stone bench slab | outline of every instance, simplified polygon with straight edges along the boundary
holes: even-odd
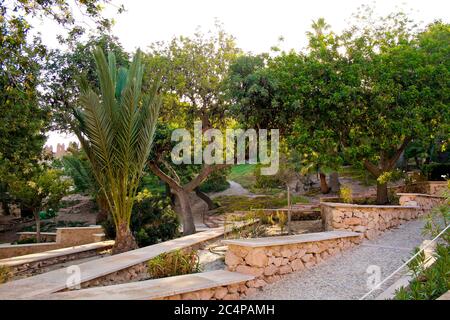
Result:
[[[341,238],[354,237],[359,237],[362,235],[356,232],[342,231],[327,231],[329,232],[324,232],[304,234],[296,235],[284,236],[280,236],[261,238],[242,239],[232,240],[222,240],[222,244],[232,245],[255,248],[256,247],[262,247],[277,246],[319,241],[330,240]]]
[[[221,270],[208,272],[171,277],[165,278],[148,280],[130,283],[108,286],[99,287],[56,293],[40,298],[44,299],[61,300],[132,300],[157,299],[189,292],[235,284],[253,280],[254,276],[245,275],[240,273]]]
[[[87,251],[95,250],[110,247],[114,245],[114,240],[105,241],[71,247],[52,250],[38,253],[20,256],[0,260],[0,265],[10,267],[18,266],[23,264],[32,263],[44,260],[51,259],[82,252]]]
[[[133,266],[147,261],[163,253],[185,248],[218,238],[224,234],[224,227],[219,227],[202,232],[134,250],[119,254],[83,263],[78,265],[81,272],[81,283],[101,277]],[[63,290],[67,288],[66,282],[69,274],[66,269],[59,269],[31,277],[10,282],[0,285],[0,299],[17,299],[22,298],[29,299],[38,296],[52,293]]]

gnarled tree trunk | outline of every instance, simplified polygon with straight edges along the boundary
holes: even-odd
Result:
[[[204,165],[197,176],[189,182],[184,185],[181,184],[180,180],[177,176],[175,171],[168,163],[164,163],[166,168],[170,171],[172,176],[163,172],[155,162],[150,161],[148,165],[152,172],[156,175],[163,181],[169,185],[172,193],[175,194],[180,202],[182,220],[183,222],[183,234],[186,235],[192,234],[196,232],[195,227],[192,209],[189,197],[189,193],[193,191],[207,178],[210,173],[228,166],[226,164],[212,165]]]
[[[112,249],[112,254],[117,254],[125,252],[139,248],[138,247],[138,246],[133,235],[131,231],[128,223],[124,222],[118,222],[117,226],[116,227],[116,234],[115,243]]]
[[[216,208],[216,206],[210,197],[206,194],[199,190],[198,186],[197,188],[194,189],[194,190],[197,196],[201,199],[207,204],[208,208],[208,210],[212,210]]]
[[[329,177],[329,185],[332,193],[339,193],[340,189],[340,185],[339,176],[338,172],[332,172]]]

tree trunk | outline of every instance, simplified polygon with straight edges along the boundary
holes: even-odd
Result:
[[[335,193],[339,193],[340,189],[340,185],[339,176],[338,172],[332,172],[330,175],[329,179],[329,183],[331,190],[331,192]]]
[[[96,197],[96,201],[99,208],[99,210],[96,217],[96,222],[97,224],[101,224],[107,220],[108,218],[109,212],[109,208],[108,203],[104,195],[99,195]]]
[[[210,197],[206,194],[199,190],[199,188],[195,188],[194,190],[197,196],[205,202],[208,206],[208,210],[212,210],[216,208],[216,206]]]
[[[322,194],[327,194],[329,192],[329,188],[326,179],[326,175],[324,173],[320,172],[319,174],[320,180],[320,187]]]
[[[183,229],[183,236],[193,234],[196,232],[192,210],[188,192],[184,190],[179,190],[175,193],[178,199],[180,204],[181,211],[180,213],[182,217]]]
[[[40,223],[40,218],[39,211],[33,210],[33,214],[35,219],[36,227],[36,242],[39,243],[41,242]]]
[[[116,227],[116,236],[115,243],[112,249],[112,254],[117,254],[125,252],[136,249],[138,248],[137,244],[131,231],[129,225],[125,222],[119,222],[117,226]]]
[[[388,196],[388,192],[387,183],[382,183],[384,184],[378,183],[377,184],[377,197],[376,201],[377,205],[384,205],[388,203],[389,201]]]

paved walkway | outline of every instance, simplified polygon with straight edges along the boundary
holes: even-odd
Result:
[[[419,246],[424,239],[421,233],[424,224],[424,220],[415,220],[402,225],[396,229],[385,232],[378,239],[370,241],[366,240],[359,246],[327,260],[321,264],[309,270],[290,274],[281,281],[265,286],[263,290],[252,296],[248,299],[293,299],[316,300],[336,299],[343,300],[360,298],[369,291],[367,283],[372,274],[367,273],[368,266],[379,266],[381,273],[381,281],[388,276],[399,267],[409,258],[414,247]],[[366,299],[374,299],[402,276],[396,275],[384,284],[381,290],[377,290]]]

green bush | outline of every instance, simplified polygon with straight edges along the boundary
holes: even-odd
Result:
[[[429,181],[445,181],[445,177],[449,178],[450,176],[450,163],[430,163],[432,164],[423,165],[421,169],[422,173],[426,176]]]
[[[433,265],[426,269],[423,269],[421,265],[425,262],[425,256],[421,254],[409,264],[409,268],[413,271],[414,277],[407,288],[403,287],[397,291],[395,298],[397,300],[433,300],[450,290],[450,247],[442,244],[438,244],[436,250],[436,260]]]
[[[194,250],[187,252],[180,250],[176,251],[162,254],[152,259],[147,263],[148,267],[148,272],[154,279],[181,275],[195,273],[200,272],[199,257],[197,251]]]
[[[139,246],[142,247],[169,240],[175,238],[179,235],[179,228],[180,224],[177,215],[171,208],[167,198],[160,196],[151,196],[136,202],[133,207],[133,211],[131,217],[131,229]],[[113,222],[109,219],[101,224],[102,225],[108,238],[115,239],[115,227]]]
[[[206,193],[211,192],[220,192],[225,190],[229,188],[229,184],[227,180],[227,176],[230,170],[227,168],[220,170],[216,171],[209,175],[205,182],[202,183],[199,188],[200,190],[201,191]]]
[[[283,180],[282,179],[278,174],[272,175],[262,175],[260,166],[258,166],[255,171],[256,182],[255,183],[254,188],[259,189],[268,189],[279,188],[283,188],[284,184]]]
[[[435,260],[431,266],[427,265],[425,254],[422,252],[407,265],[413,275],[413,279],[406,288],[403,287],[396,292],[395,300],[432,300],[439,297],[450,289],[450,230],[443,231],[447,228],[450,221],[450,181],[449,188],[445,193],[446,197],[444,204],[434,208],[426,217],[426,222],[423,233],[433,238],[440,236],[434,255]],[[420,249],[416,248],[415,253]]]

